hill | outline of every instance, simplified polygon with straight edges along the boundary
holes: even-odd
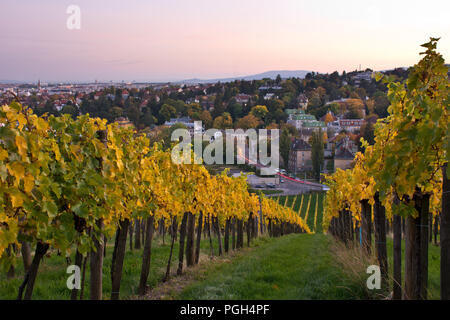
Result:
[[[237,80],[244,80],[248,81],[255,80],[260,80],[265,78],[269,78],[274,79],[280,74],[281,78],[285,79],[286,78],[296,77],[299,78],[303,78],[311,71],[301,70],[274,70],[252,75],[226,78],[208,79],[189,79],[180,81],[175,83],[191,84],[198,83],[206,83],[227,82],[231,82]]]

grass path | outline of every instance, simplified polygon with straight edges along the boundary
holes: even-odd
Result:
[[[218,265],[200,276],[177,295],[166,298],[185,299],[351,299],[366,298],[361,283],[357,283],[342,271],[330,252],[329,247],[332,239],[326,235],[318,234],[312,235],[296,234],[274,239],[267,240],[244,255],[236,257],[229,262]]]

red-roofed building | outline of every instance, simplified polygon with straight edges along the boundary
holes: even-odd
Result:
[[[94,96],[94,100],[100,100],[98,99],[102,96],[102,92],[99,91],[95,93]]]

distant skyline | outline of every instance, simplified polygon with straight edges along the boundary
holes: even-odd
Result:
[[[290,0],[232,0],[222,1],[200,0],[94,0],[1,0],[0,5],[0,80],[36,82],[39,78],[44,82],[142,81],[156,82],[177,81],[195,78],[200,79],[228,78],[256,74],[272,70],[308,70],[320,72],[353,71],[360,67],[381,70],[411,66],[420,60],[421,45],[431,37],[441,37],[437,48],[449,64],[450,44],[450,0],[429,0],[425,2],[416,0],[318,1]],[[65,26],[69,15],[65,12],[69,5],[77,5],[81,10],[81,30],[70,30]]]

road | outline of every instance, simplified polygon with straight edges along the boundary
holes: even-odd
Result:
[[[292,178],[288,176],[281,173],[276,173],[276,175],[280,176],[280,179],[282,179],[286,182],[280,184],[276,189],[284,191],[283,192],[275,195],[295,195],[300,193],[304,193],[314,191],[323,191],[326,186],[318,183],[315,183],[298,179],[299,178]],[[241,154],[237,155],[245,159],[249,165],[254,166],[258,168],[262,168],[266,166],[261,165],[263,164],[253,162],[249,159]]]

